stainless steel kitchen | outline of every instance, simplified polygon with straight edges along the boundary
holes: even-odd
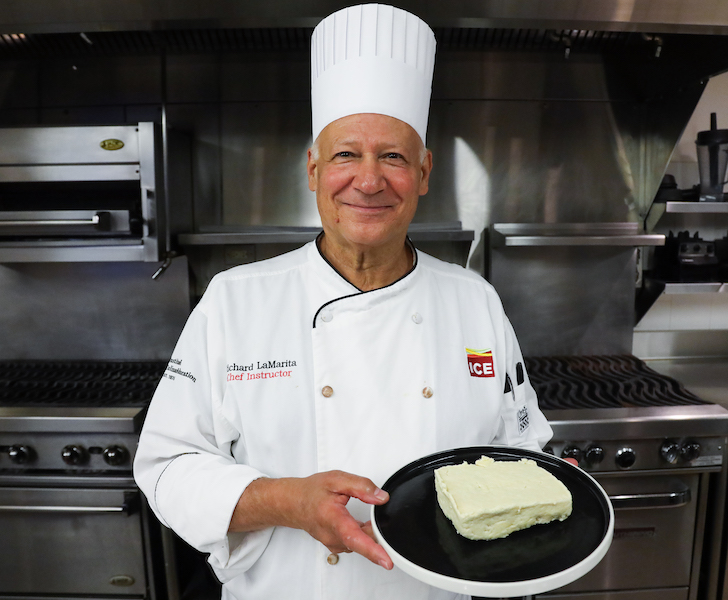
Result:
[[[495,286],[524,356],[504,391],[528,377],[553,432],[544,460],[568,459],[607,497],[599,558],[565,583],[532,588],[444,587],[475,598],[516,596],[553,600],[728,600],[728,197],[724,191],[728,159],[728,5],[720,0],[479,0],[402,0],[395,5],[420,17],[434,30],[437,46],[427,137],[434,168],[408,233],[416,249],[474,272]],[[253,3],[230,0],[25,2],[10,0],[0,7],[0,545],[0,600],[215,600],[222,587],[202,554],[157,519],[131,472],[151,398],[162,376],[194,377],[170,357],[184,326],[217,272],[279,256],[315,240],[323,227],[307,175],[307,151],[311,145],[311,35],[322,18],[350,4],[325,0]],[[563,550],[533,536],[531,550],[508,553],[509,573],[541,551],[540,562]]]

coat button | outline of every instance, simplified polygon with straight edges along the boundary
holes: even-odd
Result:
[[[426,398],[430,398],[432,397],[434,393],[431,387],[427,387],[423,388],[422,393],[422,395]]]
[[[334,392],[332,387],[328,386],[324,386],[321,391],[321,392],[323,396],[328,398],[332,396]]]
[[[328,564],[332,565],[336,565],[337,564],[339,560],[339,556],[333,553],[328,555],[327,560]]]
[[[326,323],[330,322],[333,318],[333,312],[329,309],[323,309],[320,316],[321,321],[325,322]]]
[[[422,317],[419,313],[415,313],[412,315],[412,319],[415,324],[419,324],[422,323]]]

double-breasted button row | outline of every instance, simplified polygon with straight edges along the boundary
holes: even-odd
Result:
[[[333,388],[329,385],[321,387],[321,395],[327,398],[333,396],[334,392]],[[427,386],[422,389],[422,393],[423,397],[427,398],[431,398],[434,394],[433,388]]]

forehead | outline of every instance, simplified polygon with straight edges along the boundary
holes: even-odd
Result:
[[[331,123],[323,129],[318,139],[319,146],[341,145],[388,146],[409,147],[416,149],[420,147],[422,143],[418,134],[410,125],[398,119],[385,115],[369,113],[346,116]]]

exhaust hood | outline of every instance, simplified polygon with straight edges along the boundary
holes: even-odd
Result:
[[[76,0],[69,2],[54,0],[6,0],[0,19],[0,33],[9,34],[171,30],[188,29],[285,28],[311,28],[322,18],[342,6],[342,2],[329,0],[270,0],[263,2],[232,0],[176,0],[172,2],[165,0]],[[722,0],[676,0],[665,2],[650,0],[520,0],[516,2],[505,0],[402,0],[393,3],[418,14],[433,27],[454,28],[559,29],[663,33],[728,34],[728,4]]]

